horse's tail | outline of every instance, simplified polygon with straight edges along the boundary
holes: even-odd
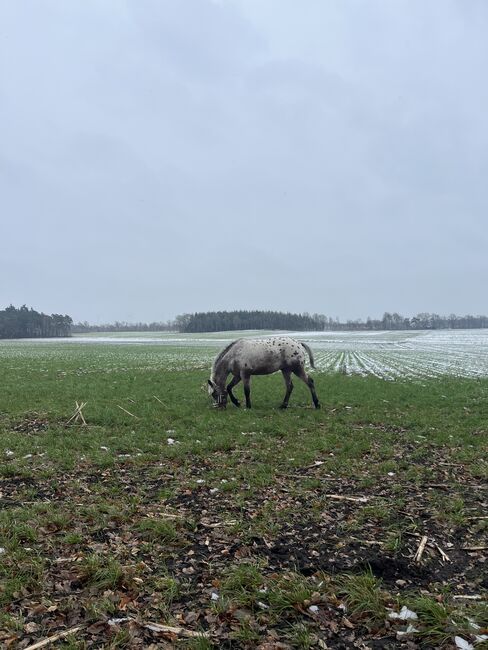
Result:
[[[305,343],[304,342],[300,342],[301,344],[307,352],[309,356],[310,364],[313,369],[315,369],[313,353],[309,346]]]

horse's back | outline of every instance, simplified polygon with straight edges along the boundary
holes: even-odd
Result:
[[[239,339],[230,351],[231,370],[236,374],[242,372],[252,374],[269,374],[281,370],[302,366],[305,362],[305,354],[304,349],[298,341],[288,337],[270,337],[259,339]]]

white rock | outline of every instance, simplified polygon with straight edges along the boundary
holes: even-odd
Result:
[[[6,549],[4,547],[0,547],[0,554],[2,554],[6,552]]]
[[[123,617],[121,618],[112,618],[107,621],[108,625],[110,626],[114,626],[126,621],[131,620],[127,617]]]
[[[309,606],[308,610],[313,613],[317,613],[319,611],[319,607],[316,605],[313,605]]]
[[[211,600],[214,601],[215,601],[219,600],[219,596],[216,592],[212,592],[211,596]]]
[[[411,624],[409,624],[405,630],[401,630],[397,631],[396,636],[398,640],[400,640],[404,637],[420,631]]]
[[[405,606],[403,606],[399,613],[392,611],[389,614],[389,619],[394,620],[396,619],[401,620],[417,620],[418,618],[417,614],[409,609]]]
[[[462,650],[474,650],[474,646],[463,638],[456,635],[454,639],[456,647],[461,649]]]
[[[169,445],[173,445],[175,444],[175,440],[173,438],[169,437],[168,439],[167,437],[167,444]]]

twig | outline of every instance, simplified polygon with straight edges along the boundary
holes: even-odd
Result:
[[[473,517],[468,517],[468,520],[481,520],[488,519],[488,516],[471,516]]]
[[[461,547],[462,550],[471,551],[479,551],[486,550],[488,549],[488,545],[481,545],[479,546],[469,546]]]
[[[164,406],[166,407],[166,404],[159,399],[156,395],[153,395],[154,398]]]
[[[76,407],[75,411],[66,424],[70,424],[73,420],[75,424],[80,418],[81,420],[83,425],[86,426],[87,424],[82,412],[83,408],[87,405],[87,402],[81,402],[79,405],[77,401],[75,403]]]
[[[87,627],[87,624],[81,624],[53,635],[43,640],[28,646],[25,650],[35,650],[49,645],[60,639],[64,638],[81,630]]]
[[[143,627],[152,631],[166,633],[170,633],[185,637],[194,638],[203,637],[208,638],[210,633],[204,632],[198,632],[190,630],[180,627],[170,626],[157,623],[147,622],[149,623],[142,623]]]
[[[342,500],[365,503],[369,500],[368,497],[353,497],[334,494],[325,494],[324,496],[331,499]]]
[[[449,557],[443,550],[436,542],[434,542],[434,546],[436,547],[440,554],[443,561],[448,562],[450,562],[451,561]]]
[[[428,540],[428,536],[423,536],[414,557],[414,561],[418,564],[420,563],[424,550]]]
[[[138,416],[135,415],[130,412],[121,406],[120,405],[116,405],[117,407],[132,417],[139,419]]]
[[[473,600],[483,600],[485,596],[479,595],[453,595],[452,598],[454,599]]]
[[[349,539],[356,541],[362,544],[367,545],[373,546],[374,545],[383,546],[384,542],[372,540],[366,540],[351,536]]]

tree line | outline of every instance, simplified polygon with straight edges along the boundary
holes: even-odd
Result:
[[[458,316],[454,314],[443,316],[433,313],[422,312],[412,317],[405,317],[397,313],[385,312],[381,319],[372,319],[368,317],[365,321],[361,319],[341,321],[337,318],[333,319],[322,314],[297,314],[272,311],[259,311],[236,311],[202,312],[177,316],[174,322],[177,330],[186,333],[255,329],[285,330],[294,331],[307,331],[400,330],[466,329],[479,328],[488,328],[488,317],[477,315]]]
[[[93,325],[86,321],[76,323],[71,326],[71,333],[107,332],[149,332],[174,331],[178,330],[176,320],[172,321],[162,321],[147,323],[139,322],[135,323],[131,323],[123,321],[116,321],[113,323]]]
[[[317,315],[286,313],[275,311],[248,311],[241,310],[237,311],[201,312],[182,315],[176,318],[179,331],[187,333],[258,329],[301,331],[322,330],[324,325],[323,317]]]
[[[86,321],[74,324],[70,316],[58,314],[45,315],[25,306],[18,308],[11,305],[0,312],[0,338],[23,338],[66,337],[73,333],[138,331],[142,332],[175,331],[190,333],[241,330],[338,331],[422,330],[488,328],[488,317],[479,315],[458,316],[454,314],[443,316],[433,313],[422,312],[412,317],[405,317],[395,312],[385,312],[381,320],[372,318],[342,321],[320,314],[280,312],[279,311],[247,310],[200,312],[178,315],[174,320],[143,323],[116,322],[111,324],[91,325]]]
[[[412,317],[405,317],[395,312],[393,313],[385,312],[382,319],[372,319],[368,317],[365,322],[361,319],[355,320],[348,320],[342,324],[337,318],[335,321],[328,319],[325,329],[336,330],[424,330],[447,329],[467,329],[488,328],[488,317],[481,315],[470,315],[460,316],[453,314],[445,317],[435,313],[422,312]]]
[[[70,336],[72,321],[71,317],[67,315],[56,314],[46,315],[24,305],[18,308],[11,305],[5,309],[0,311],[0,338],[6,339],[17,338],[38,338],[61,337]]]

